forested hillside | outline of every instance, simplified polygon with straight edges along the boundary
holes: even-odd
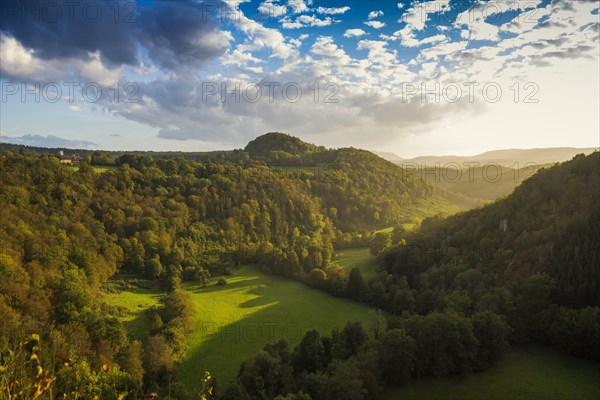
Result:
[[[284,341],[267,346],[240,367],[237,384],[226,393],[226,399],[252,399],[261,397],[281,399],[378,399],[382,385],[405,385],[413,378],[463,375],[488,368],[500,359],[509,342],[518,343],[530,341],[549,343],[565,353],[600,361],[600,248],[600,212],[597,201],[600,196],[600,152],[588,156],[578,156],[566,163],[542,170],[518,188],[507,198],[488,206],[444,219],[434,218],[425,220],[420,229],[411,233],[396,228],[393,233],[380,232],[374,237],[372,251],[381,255],[384,268],[380,276],[366,282],[357,268],[351,272],[345,285],[345,295],[388,311],[391,315],[387,318],[374,312],[369,331],[359,323],[349,323],[342,331],[334,331],[331,337],[321,337],[317,332],[308,332],[296,349],[290,349]]]
[[[270,392],[284,394],[302,386],[305,379],[329,379],[318,371],[356,374],[355,358],[367,357],[359,370],[373,370],[372,362],[382,363],[380,373],[361,394],[376,396],[382,383],[400,384],[410,376],[432,375],[438,376],[484,368],[496,360],[510,330],[513,341],[542,340],[573,354],[599,359],[598,237],[598,153],[538,172],[504,201],[454,217],[427,219],[415,234],[400,228],[404,222],[420,222],[423,218],[464,208],[470,201],[436,189],[409,172],[368,152],[354,149],[328,150],[300,143],[287,135],[270,134],[260,140],[273,141],[269,153],[257,159],[242,150],[230,161],[210,162],[126,154],[113,158],[99,151],[82,160],[78,167],[66,166],[56,156],[3,153],[0,157],[0,200],[3,206],[0,224],[0,309],[4,320],[0,327],[1,374],[16,386],[48,388],[56,378],[55,396],[115,398],[126,391],[131,399],[151,390],[163,392],[176,378],[177,365],[185,351],[185,339],[194,325],[194,306],[180,285],[183,280],[207,284],[211,275],[228,275],[242,263],[260,263],[266,272],[284,275],[340,296],[350,297],[403,317],[389,320],[390,333],[369,346],[371,356],[361,355],[368,338],[359,325],[333,338],[312,338],[324,344],[326,352],[316,366],[303,366],[297,382]],[[105,305],[98,294],[107,289],[107,281],[117,273],[159,282],[166,292],[161,306],[151,314],[152,327],[143,343],[133,339],[121,324],[119,308]],[[336,248],[370,244],[372,253],[382,256],[386,272],[366,283],[357,267],[347,275],[331,261]],[[442,325],[449,338],[469,347],[468,353],[436,353],[416,333]],[[409,358],[406,369],[396,370],[392,361],[377,358],[387,353]],[[301,155],[297,166],[273,150],[279,146]],[[22,363],[33,356],[44,373],[31,375]],[[321,394],[315,389],[313,398],[334,398],[344,391]],[[371,233],[375,228],[397,226],[392,233]],[[327,352],[327,346],[338,346],[337,355]],[[407,355],[398,346],[413,348]]]
[[[506,318],[512,329],[512,338],[516,341],[536,340],[551,343],[569,353],[598,360],[600,356],[600,267],[600,210],[598,206],[600,195],[600,152],[587,156],[580,155],[568,162],[542,170],[519,186],[512,195],[491,205],[442,220],[428,218],[417,233],[406,235],[404,240],[384,256],[385,268],[396,279],[405,280],[410,291],[409,309],[423,315],[436,310],[450,309],[468,316],[479,310],[489,310]]]
[[[321,174],[311,169],[283,169],[269,164],[270,159],[256,160],[243,151],[235,161],[205,162],[127,154],[114,158],[99,151],[84,159],[78,167],[65,166],[54,155],[27,155],[4,152],[0,158],[0,200],[3,205],[0,227],[0,307],[4,321],[0,327],[0,348],[6,369],[38,347],[40,340],[45,344],[39,354],[48,377],[59,377],[55,394],[79,393],[82,397],[98,395],[102,398],[116,398],[115,392],[129,387],[130,399],[149,388],[167,387],[174,365],[182,356],[194,313],[179,286],[182,281],[208,282],[210,275],[231,273],[241,263],[260,262],[269,272],[303,280],[320,271],[324,279],[340,282],[344,277],[338,268],[330,268],[335,243],[341,240],[364,242],[370,229],[459,209],[446,198],[435,193],[428,184],[368,152],[351,149],[325,151],[312,145],[299,146],[321,156],[313,161],[325,165]],[[115,273],[124,273],[161,282],[168,295],[149,338],[143,344],[130,339],[118,318],[119,311],[102,303],[98,294]],[[32,386],[36,380],[20,368],[9,378]],[[43,334],[16,353],[20,341],[32,332]],[[74,368],[62,368],[60,360],[72,360],[77,360]],[[108,375],[99,368],[106,365],[115,366]],[[82,375],[87,376],[89,386],[78,385]],[[100,170],[90,164],[111,166]]]

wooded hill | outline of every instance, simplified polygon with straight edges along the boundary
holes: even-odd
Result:
[[[570,353],[600,360],[600,247],[600,209],[597,202],[600,197],[600,153],[596,152],[588,156],[581,155],[560,165],[543,169],[527,180],[508,197],[485,207],[443,219],[436,218],[425,220],[417,232],[405,235],[404,240],[384,255],[385,269],[397,279],[405,279],[409,286],[415,312],[425,315],[435,310],[453,309],[468,316],[477,310],[490,310],[506,318],[513,330],[513,341],[537,340],[551,343]]]
[[[366,282],[358,268],[352,270],[341,294],[386,310],[391,316],[374,315],[370,336],[359,322],[348,323],[343,330],[335,330],[330,337],[322,337],[315,331],[307,332],[298,346],[292,350],[285,341],[270,344],[240,366],[237,383],[226,392],[225,399],[246,400],[257,398],[331,400],[340,398],[361,400],[378,398],[382,385],[404,385],[412,379],[427,376],[463,375],[488,368],[501,358],[509,340],[514,343],[533,341],[548,343],[567,353],[600,361],[600,237],[600,212],[597,202],[600,195],[600,153],[596,152],[544,170],[527,180],[507,198],[482,208],[444,219],[426,219],[419,230],[411,233],[396,228],[392,233],[380,232],[375,235],[371,249],[382,256],[384,269],[379,276]]]
[[[344,275],[330,265],[335,243],[365,244],[372,229],[460,209],[452,197],[437,192],[429,184],[369,152],[353,149],[327,150],[300,142],[286,135],[272,134],[257,140],[271,150],[260,160],[245,151],[223,153],[225,161],[200,161],[126,153],[114,159],[109,153],[95,152],[85,157],[77,167],[62,164],[53,149],[32,155],[4,151],[0,157],[0,200],[3,206],[0,224],[0,310],[4,320],[0,326],[0,354],[6,354],[2,367],[19,366],[18,360],[32,356],[17,345],[29,333],[41,333],[46,347],[39,357],[47,360],[42,367],[61,382],[54,395],[61,396],[76,391],[83,397],[117,398],[116,388],[130,387],[130,397],[135,399],[143,388],[166,387],[174,364],[182,355],[192,314],[179,288],[183,280],[206,282],[211,274],[227,274],[242,263],[259,262],[270,272],[304,280],[313,270],[326,271],[326,279],[343,283]],[[150,340],[143,344],[131,341],[118,317],[118,311],[102,303],[97,295],[115,273],[126,273],[161,282],[169,295]],[[11,379],[33,386],[36,379],[24,368],[12,370]],[[283,153],[298,157],[305,167],[280,163]],[[78,360],[75,368],[61,368],[60,358]],[[102,376],[100,367],[105,364],[122,367]],[[78,385],[84,375],[89,378],[89,393]],[[38,337],[27,349],[39,348]]]

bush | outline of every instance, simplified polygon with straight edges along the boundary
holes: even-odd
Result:
[[[217,285],[222,286],[226,285],[227,284],[227,280],[224,278],[222,278],[218,280]]]

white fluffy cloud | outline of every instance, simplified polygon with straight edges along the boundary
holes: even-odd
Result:
[[[342,7],[319,7],[316,9],[318,13],[323,14],[335,15],[338,14],[343,14],[350,10],[350,7],[346,6]]]
[[[352,37],[359,37],[365,35],[366,33],[364,30],[360,29],[350,29],[346,30],[343,36],[347,38]]]
[[[271,0],[267,0],[261,4],[258,8],[258,10],[261,14],[263,16],[274,18],[282,16],[287,13],[287,6],[285,5],[279,4]]]
[[[365,21],[364,24],[371,27],[375,29],[380,29],[386,25],[384,22],[372,20],[368,20],[370,21]]]
[[[405,27],[395,33],[395,36],[399,37],[403,46],[410,47],[416,47],[420,45],[420,41],[416,39],[416,32],[423,30],[430,19],[432,15],[444,13],[448,12],[450,9],[450,0],[434,0],[425,2],[418,3],[406,10],[399,21],[400,22],[406,23]]]
[[[281,20],[282,27],[286,29],[297,29],[305,27],[322,27],[331,25],[339,21],[335,20],[328,16],[323,19],[321,19],[313,15],[299,15],[296,19],[292,21],[291,19],[286,17]]]
[[[309,11],[309,8],[307,4],[307,1],[303,0],[287,0],[288,6],[292,9],[293,13],[297,14]]]
[[[368,19],[371,20],[384,15],[384,12],[380,10],[376,10],[378,11],[371,11],[368,15]]]

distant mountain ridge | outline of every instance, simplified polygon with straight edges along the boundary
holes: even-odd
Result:
[[[523,167],[528,163],[534,163],[540,165],[567,161],[571,159],[576,155],[582,153],[587,155],[599,149],[594,147],[588,148],[556,147],[558,148],[511,149],[495,150],[486,152],[472,156],[456,156],[452,155],[444,156],[421,156],[409,159],[405,159],[400,162],[407,164],[416,164],[420,167],[424,163],[429,167],[435,167],[435,163],[439,163],[441,167],[457,168],[457,165],[445,165],[451,163],[456,163],[462,168],[468,168],[468,163],[479,162],[482,166],[486,163],[494,163],[506,167],[512,168]]]
[[[372,152],[382,158],[395,163],[401,161],[406,160],[406,159],[399,156],[395,153],[391,152],[373,151]]]

